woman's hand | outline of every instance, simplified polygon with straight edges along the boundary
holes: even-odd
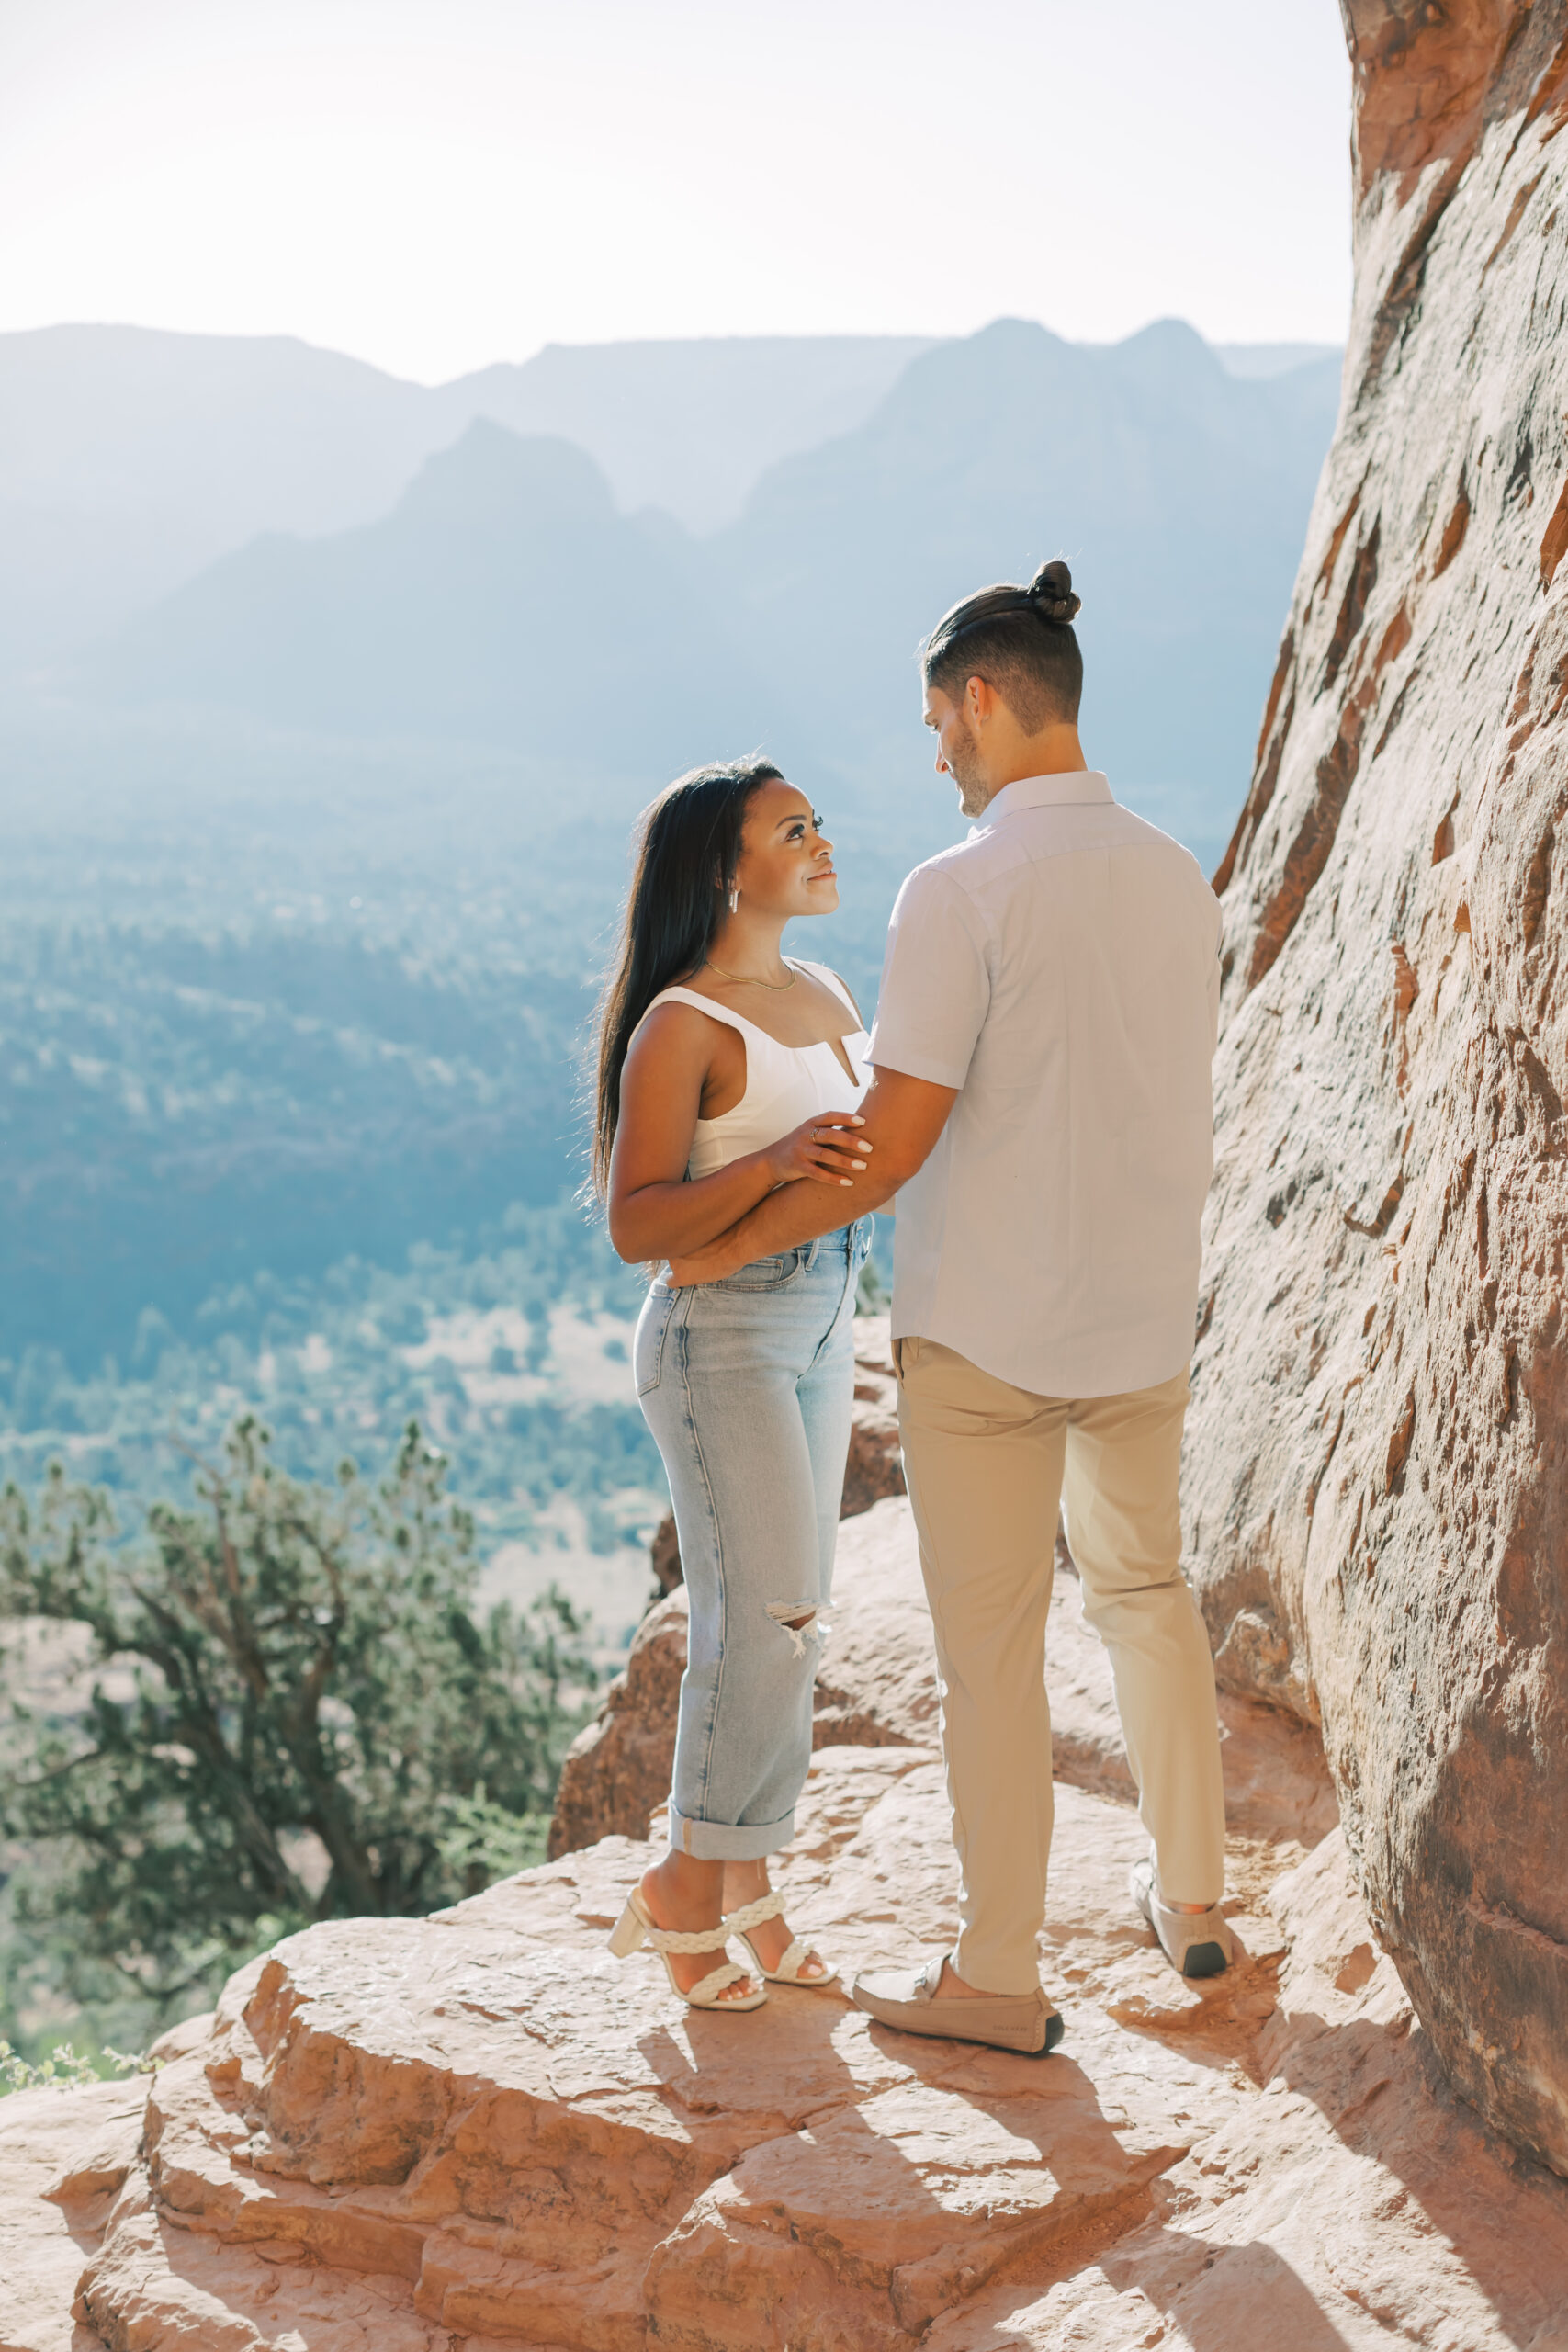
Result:
[[[864,1172],[873,1146],[854,1133],[865,1124],[859,1114],[825,1111],[778,1140],[762,1154],[775,1186],[801,1178],[839,1187],[852,1184],[853,1174]]]

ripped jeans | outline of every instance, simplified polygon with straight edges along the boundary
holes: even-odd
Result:
[[[754,1263],[713,1284],[672,1291],[661,1281],[651,1287],[633,1342],[638,1400],[663,1459],[673,1504],[690,1609],[688,1661],[681,1690],[669,1832],[673,1847],[702,1860],[756,1860],[786,1845],[811,1755],[814,1682],[831,1575],[851,1424],[853,1372],[852,1320],[857,1278],[872,1238],[870,1219]]]

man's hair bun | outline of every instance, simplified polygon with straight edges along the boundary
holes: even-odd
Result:
[[[969,678],[978,675],[993,687],[1026,733],[1032,736],[1048,725],[1077,723],[1083,679],[1082,653],[1071,622],[1081,608],[1066,562],[1057,560],[1043,565],[1027,587],[1012,581],[993,583],[951,606],[926,641],[921,656],[922,679],[954,703],[962,699]]]
[[[1073,592],[1070,568],[1062,560],[1055,560],[1041,566],[1026,593],[1030,605],[1041,618],[1057,627],[1068,628],[1081,608],[1081,599]]]

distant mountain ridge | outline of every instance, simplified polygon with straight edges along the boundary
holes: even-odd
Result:
[[[1045,557],[1066,554],[1086,606],[1078,627],[1088,669],[1084,723],[1091,754],[1128,786],[1178,791],[1156,818],[1186,837],[1221,832],[1245,780],[1303,531],[1340,400],[1338,354],[1269,378],[1237,379],[1184,322],[1161,321],[1114,346],[1074,346],[1032,322],[998,321],[972,337],[942,345],[910,364],[876,411],[850,435],[777,466],[758,486],[740,522],[713,544],[730,571],[739,618],[758,661],[766,644],[781,673],[811,678],[834,741],[867,778],[906,759],[916,644],[952,601],[993,579],[1026,579]]]
[[[1342,347],[1329,343],[1295,343],[1250,345],[1224,344],[1211,345],[1227,371],[1244,379],[1268,379],[1319,360],[1342,358]]]
[[[604,475],[583,450],[558,437],[522,437],[482,417],[425,464],[385,518],[322,539],[268,533],[211,567],[124,629],[80,667],[78,680],[91,695],[112,705],[226,707],[281,727],[349,737],[500,743],[575,762],[597,777],[691,764],[705,729],[731,745],[754,740],[771,715],[766,689],[724,616],[723,582],[694,542],[666,516],[619,513]]]
[[[76,670],[77,689],[96,702],[229,708],[266,723],[339,735],[515,743],[573,761],[581,775],[643,774],[651,786],[676,767],[767,741],[779,753],[879,795],[917,755],[913,655],[919,639],[957,595],[1065,551],[1083,593],[1091,752],[1136,790],[1177,795],[1149,811],[1188,839],[1223,834],[1240,793],[1307,511],[1338,403],[1337,356],[1267,378],[1238,379],[1184,323],[1165,321],[1112,347],[1077,347],[1027,322],[1007,321],[916,355],[862,423],[765,472],[735,524],[702,541],[658,514],[622,514],[600,469],[572,443],[475,421],[454,447],[434,457],[380,521],[321,539],[268,536],[225,558],[96,649]]]
[[[0,676],[47,659],[119,622],[265,529],[333,532],[384,512],[433,447],[457,435],[467,417],[433,419],[425,392],[359,362],[288,339],[184,336],[130,327],[65,326],[0,337]]]
[[[384,517],[428,456],[452,444],[475,416],[575,442],[598,462],[623,510],[658,505],[697,534],[729,526],[767,469],[857,427],[911,361],[935,346],[928,337],[757,337],[547,347],[521,365],[497,364],[436,388],[406,382],[365,363],[288,338],[188,335],[128,326],[66,325],[0,336],[0,682],[35,669],[110,630],[265,530],[321,537]],[[1315,346],[1225,346],[1221,359],[1235,374],[1275,374],[1312,355]]]
[[[548,434],[574,441],[596,459],[623,510],[661,507],[696,535],[706,534],[737,519],[761,474],[778,461],[852,428],[870,413],[910,361],[934,346],[933,337],[719,337],[582,346],[550,345],[521,366],[493,366],[443,388],[441,396],[524,434]]]
[[[455,442],[476,415],[577,442],[602,466],[622,507],[663,506],[693,529],[715,528],[738,514],[750,487],[769,464],[858,423],[929,337],[739,338],[730,341],[547,347],[522,365],[497,365],[434,389],[404,381],[359,361],[286,337],[206,337],[122,326],[63,326],[0,336],[0,678],[45,662],[116,626],[265,530],[318,537],[367,524],[388,514],[427,457]]]

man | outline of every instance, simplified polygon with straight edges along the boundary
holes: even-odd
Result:
[[[1220,910],[1191,855],[1114,802],[1105,775],[1088,769],[1077,731],[1082,671],[1068,567],[1049,563],[1030,586],[988,588],[951,609],[923,649],[924,714],[973,831],[907,878],[893,914],[870,1057],[875,1081],[863,1104],[871,1168],[854,1182],[857,1214],[898,1193],[893,1319],[904,1457],[935,1633],[947,1777],[961,1875],[961,1936],[942,1961],[857,1981],[856,2002],[889,2025],[1032,2052],[1051,2049],[1063,2031],[1038,1979],[1054,1801],[1043,1652],[1059,1503],[1082,1582],[1085,1612],[1110,1649],[1118,1706],[1153,1855],[1133,1871],[1133,1896],[1175,1966],[1192,1976],[1217,1973],[1232,1955],[1223,1914],[1224,1807],[1212,1660],[1200,1614],[1179,1568],[1179,1460],[1199,1276],[1199,1222],[1212,1169],[1211,1066],[1218,1008]],[[701,1282],[844,1222],[841,1195],[804,1182],[782,1187],[675,1277]]]

